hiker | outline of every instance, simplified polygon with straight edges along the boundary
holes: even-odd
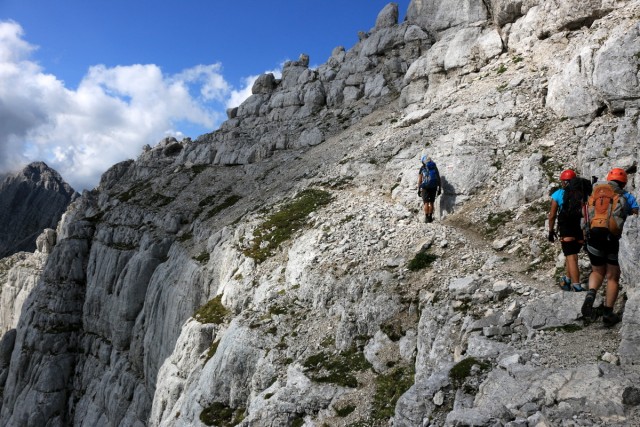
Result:
[[[418,194],[422,199],[424,204],[425,222],[429,223],[433,221],[433,216],[435,197],[441,195],[441,183],[439,171],[435,163],[431,158],[423,155],[421,159],[422,165],[419,171],[418,178]]]
[[[558,230],[562,251],[565,257],[565,267],[566,273],[561,280],[561,288],[565,291],[585,291],[580,282],[580,274],[578,264],[578,255],[585,242],[581,222],[583,206],[591,192],[592,185],[589,180],[577,177],[576,173],[571,169],[567,169],[560,174],[561,188],[555,191],[551,196],[551,207],[548,216],[549,231],[548,240],[553,243],[556,237],[555,225],[557,217]]]
[[[622,168],[613,168],[608,174],[605,182],[598,182],[594,185],[592,194],[587,203],[587,250],[592,269],[589,279],[589,289],[582,306],[581,312],[585,319],[591,319],[594,313],[593,306],[596,294],[606,276],[607,282],[605,300],[602,306],[602,319],[605,326],[612,326],[619,322],[620,318],[613,310],[618,295],[619,287],[620,269],[618,261],[619,241],[627,215],[638,215],[639,205],[634,196],[624,190],[627,180],[627,173]]]

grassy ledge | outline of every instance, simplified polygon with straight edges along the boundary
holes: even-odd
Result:
[[[331,201],[331,194],[325,191],[316,189],[306,189],[298,194],[292,201],[284,205],[276,212],[272,214],[260,225],[253,231],[253,240],[250,246],[243,251],[245,255],[255,259],[259,264],[274,254],[281,244],[291,238],[295,232],[303,228],[310,213],[327,204]]]

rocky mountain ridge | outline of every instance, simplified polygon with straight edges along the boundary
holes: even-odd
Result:
[[[55,228],[62,215],[70,203],[79,196],[62,178],[56,171],[50,168],[44,162],[35,162],[26,166],[18,173],[1,177],[0,188],[0,259],[21,251],[33,252],[36,248],[36,239],[45,228]]]
[[[561,170],[570,165],[584,175],[602,176],[612,165],[626,167],[638,161],[638,46],[640,1],[463,1],[413,0],[404,23],[397,24],[397,5],[386,6],[373,29],[348,51],[337,48],[327,64],[310,71],[305,57],[286,66],[281,82],[265,75],[256,83],[253,96],[217,131],[193,141],[165,140],[135,160],[118,164],[104,175],[98,188],[75,201],[58,227],[56,246],[42,245],[43,272],[14,260],[2,270],[2,308],[16,314],[2,317],[0,350],[1,420],[2,425],[152,425],[175,426],[210,425],[511,425],[631,425],[639,423],[638,282],[639,229],[637,218],[628,219],[621,250],[624,289],[617,308],[624,321],[612,330],[580,318],[581,293],[560,292],[554,282],[563,263],[559,249],[544,240],[548,194]],[[438,162],[444,182],[435,224],[424,224],[415,187],[419,155],[425,150]],[[628,189],[637,194],[637,177],[633,174]],[[33,287],[26,286],[25,274],[38,278]],[[24,303],[11,303],[23,288]]]

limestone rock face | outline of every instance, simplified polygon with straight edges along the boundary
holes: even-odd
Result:
[[[580,315],[584,293],[564,293],[557,285],[564,263],[559,244],[547,242],[549,197],[562,170],[571,167],[586,177],[603,177],[613,166],[629,168],[628,192],[638,195],[638,110],[633,73],[640,2],[503,0],[458,2],[412,1],[408,21],[397,24],[397,6],[385,6],[372,30],[349,49],[337,46],[325,64],[310,70],[306,54],[284,65],[282,80],[266,74],[256,82],[252,96],[231,112],[219,130],[194,140],[169,138],[105,172],[98,187],[73,202],[56,229],[41,233],[35,254],[20,253],[0,260],[0,424],[27,426],[123,426],[440,425],[638,425],[640,322],[639,218],[628,218],[620,244],[621,294],[615,307],[623,321],[611,328]],[[426,224],[416,182],[422,153],[436,160],[442,179],[442,194],[435,200],[434,221]],[[579,256],[581,279],[588,277],[590,264],[582,252]]]
[[[467,25],[479,21],[485,21],[488,17],[488,13],[485,4],[482,0],[464,0],[460,2],[452,2],[444,0],[412,0],[407,13],[407,20],[420,26],[431,32],[439,32],[454,27]]]
[[[58,173],[42,162],[36,162],[27,166],[17,174],[0,177],[0,233],[0,258],[22,251],[34,251],[36,247],[36,239],[45,228],[54,228],[67,207],[78,195],[68,184],[64,182]]]

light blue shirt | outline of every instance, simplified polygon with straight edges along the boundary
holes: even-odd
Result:
[[[558,203],[559,208],[562,208],[563,200],[563,198],[565,190],[561,188],[561,189],[556,190],[551,196],[552,200],[556,201],[557,205]]]

